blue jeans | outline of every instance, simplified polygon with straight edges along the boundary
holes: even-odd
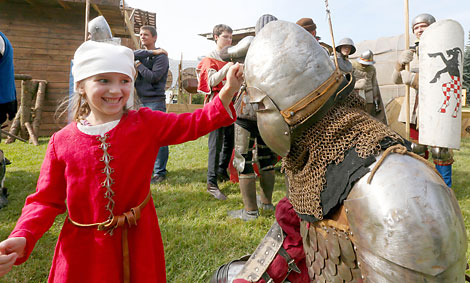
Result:
[[[169,155],[169,151],[168,146],[162,146],[164,147],[160,147],[155,163],[153,172],[153,176],[166,176],[167,172],[166,167],[168,160]],[[143,107],[147,107],[153,110],[161,111],[162,112],[166,112],[166,105],[165,101],[161,101],[163,102],[155,102],[143,103]]]

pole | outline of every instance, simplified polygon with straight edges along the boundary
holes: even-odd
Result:
[[[331,14],[329,9],[328,0],[325,0],[326,11],[328,19],[330,31],[332,41],[333,49],[333,55],[336,69],[339,69],[338,65],[338,61],[336,51],[334,38],[332,24],[331,18]]]
[[[406,115],[406,137],[409,141],[410,137],[410,87],[409,85],[405,85],[405,93]],[[409,49],[410,44],[409,37],[409,11],[408,0],[404,0],[404,8],[405,30],[405,51]],[[410,68],[409,63],[405,65],[405,70],[409,71]]]
[[[88,37],[88,24],[89,18],[90,4],[89,0],[86,0],[86,4],[85,19],[85,32],[84,41],[87,41]]]

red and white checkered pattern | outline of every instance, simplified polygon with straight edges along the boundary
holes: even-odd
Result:
[[[451,76],[451,81],[446,83],[442,84],[442,88],[445,99],[442,105],[439,110],[440,113],[446,113],[446,109],[449,105],[449,101],[450,101],[452,95],[455,96],[455,97],[457,101],[456,106],[452,115],[453,118],[456,118],[459,110],[460,105],[461,89],[461,84],[460,77],[456,76]]]

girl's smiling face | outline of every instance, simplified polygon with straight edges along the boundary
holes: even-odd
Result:
[[[133,87],[132,79],[127,75],[120,73],[102,73],[90,77],[84,80],[80,83],[78,88],[80,95],[84,95],[90,107],[91,112],[87,119],[90,124],[96,125],[120,119],[123,115],[127,100],[129,99],[130,93]]]

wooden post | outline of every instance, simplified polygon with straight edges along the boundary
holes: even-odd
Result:
[[[84,41],[87,41],[88,37],[88,26],[89,16],[90,8],[90,4],[89,0],[86,0],[86,4],[85,19],[85,32]]]
[[[31,122],[25,122],[25,126],[28,132],[30,139],[29,139],[32,144],[36,146],[38,146],[39,145],[37,136],[36,136],[30,123]]]
[[[18,110],[17,112],[11,126],[10,125],[10,129],[8,137],[5,142],[7,144],[9,144],[15,142],[15,139],[18,138],[17,135],[19,131],[20,125],[20,113]]]
[[[124,16],[125,24],[129,32],[129,34],[134,44],[135,49],[140,49],[140,42],[138,38],[136,36],[134,32],[134,25],[132,20],[133,14],[134,16],[135,8],[133,11],[130,16],[127,10],[128,9],[124,9]]]
[[[180,64],[179,62],[178,71],[178,104],[182,103],[186,104],[186,103],[183,98],[183,94],[182,79],[182,68],[183,56],[181,52]]]
[[[28,131],[26,127],[26,123],[30,123],[31,119],[31,110],[33,95],[35,91],[35,87],[37,86],[37,82],[34,82],[30,80],[22,81],[21,104],[19,108],[18,112],[20,112],[20,126],[21,132],[20,136],[26,139]]]
[[[405,85],[405,94],[406,116],[406,137],[409,141],[410,139],[410,87],[409,85]],[[405,32],[405,51],[409,49],[410,42],[409,41],[409,11],[408,0],[404,0],[404,4]],[[405,66],[405,70],[409,71],[410,67],[408,63]]]
[[[34,118],[32,124],[33,131],[37,137],[38,135],[39,137],[39,130],[40,122],[42,114],[42,109],[44,102],[45,96],[45,92],[47,81],[39,81],[38,91],[37,92],[35,105],[34,112]]]

